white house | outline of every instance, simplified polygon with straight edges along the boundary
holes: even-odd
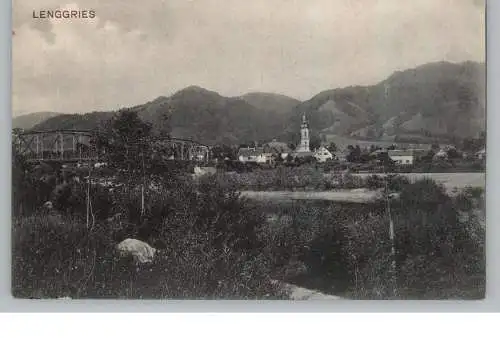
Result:
[[[315,151],[314,155],[315,159],[319,162],[326,162],[327,160],[331,160],[335,157],[332,154],[326,147],[322,146],[320,148]]]
[[[412,165],[414,162],[414,155],[412,150],[389,150],[388,153],[389,158],[397,164],[402,165]]]
[[[260,164],[271,163],[273,160],[273,153],[264,152],[263,148],[240,148],[238,152],[238,161],[245,163],[256,163]]]
[[[485,159],[486,157],[486,152],[485,148],[481,149],[480,151],[476,152],[476,157],[481,160]]]

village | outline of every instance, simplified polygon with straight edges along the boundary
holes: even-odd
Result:
[[[453,167],[462,164],[468,164],[472,171],[475,163],[478,169],[484,165],[486,152],[484,147],[477,151],[468,151],[457,149],[457,146],[449,144],[395,144],[385,147],[379,146],[375,143],[364,147],[350,145],[340,150],[333,142],[329,144],[324,142],[313,148],[310,141],[310,132],[306,114],[303,113],[300,128],[300,142],[297,146],[274,139],[270,142],[261,144],[254,142],[250,145],[241,146],[232,154],[217,157],[212,153],[215,162],[222,160],[229,161],[233,160],[251,166],[265,168],[270,168],[280,164],[289,165],[297,165],[309,163],[324,163],[336,164],[341,168],[349,168],[355,171],[364,171],[375,172],[384,170],[380,167],[388,163],[393,163],[392,170],[408,170],[420,163],[448,164],[447,169],[453,172]]]
[[[132,144],[128,146],[148,148],[146,156],[159,158],[163,161],[187,164],[188,171],[204,172],[225,171],[250,171],[254,169],[271,169],[281,166],[294,167],[312,165],[321,166],[327,171],[349,171],[355,173],[424,172],[481,172],[485,171],[486,151],[483,138],[468,140],[472,145],[463,144],[413,143],[367,141],[357,142],[352,138],[352,144],[342,145],[325,141],[311,140],[311,133],[306,113],[302,113],[301,122],[296,129],[300,139],[299,144],[289,143],[276,139],[266,142],[253,141],[246,144],[223,144],[207,145],[188,139],[148,137],[144,145]],[[63,168],[74,167],[86,167],[91,164],[94,168],[104,168],[110,165],[106,160],[106,150],[98,144],[107,136],[83,131],[47,131],[43,132],[33,131],[13,130],[14,145],[31,161],[47,161],[60,162]]]

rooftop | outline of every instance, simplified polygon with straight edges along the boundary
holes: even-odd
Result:
[[[238,151],[238,156],[258,156],[263,154],[264,152],[263,148],[262,147],[258,147],[256,148],[240,148]]]

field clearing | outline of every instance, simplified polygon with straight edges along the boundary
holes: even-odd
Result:
[[[411,182],[424,178],[429,178],[439,183],[444,185],[449,192],[453,191],[455,189],[462,189],[469,186],[472,187],[480,187],[485,188],[485,179],[486,173],[474,172],[476,173],[402,173],[397,175],[406,176]],[[353,176],[366,177],[373,175],[369,173],[360,173],[358,174],[353,174]],[[382,176],[385,174],[376,174]]]
[[[362,203],[368,203],[372,202],[379,197],[380,192],[366,189],[342,189],[344,190],[324,191],[261,191],[245,190],[241,191],[241,196],[260,201],[271,200],[281,201],[290,200],[321,200],[341,202]],[[424,178],[429,178],[445,186],[449,193],[468,187],[485,187],[485,173],[404,173],[399,175],[407,177],[412,182]],[[373,175],[369,173],[361,173],[352,175],[364,178]],[[375,174],[382,176],[385,174]],[[332,174],[326,174],[327,177]]]
[[[322,200],[342,202],[361,203],[367,203],[375,200],[378,195],[378,192],[364,189],[355,189],[351,190],[327,191],[241,191],[241,195],[245,197],[257,200]]]

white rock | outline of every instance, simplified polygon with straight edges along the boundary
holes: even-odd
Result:
[[[128,238],[116,245],[116,249],[121,257],[132,257],[136,263],[148,263],[152,262],[157,250],[146,243],[136,239],[132,239]]]
[[[398,200],[400,197],[400,193],[391,193],[388,195],[389,199]]]
[[[53,208],[53,203],[50,201],[48,201],[43,204],[43,208],[47,210],[52,210]]]

